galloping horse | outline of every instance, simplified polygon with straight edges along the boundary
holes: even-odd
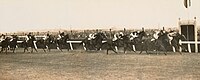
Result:
[[[47,51],[45,50],[47,47],[47,46],[44,39],[40,39],[36,41],[36,45],[40,45],[40,46],[43,50],[45,52]]]
[[[4,49],[7,55],[8,45],[9,47],[10,38],[8,37],[6,37],[6,39],[1,41],[0,45],[1,45],[2,48],[1,49],[0,53],[4,51]]]
[[[48,35],[48,38],[45,39],[44,43],[49,52],[51,51],[51,47],[54,43],[55,45],[56,40],[55,39],[52,35]]]
[[[22,43],[24,48],[24,53],[27,49],[28,52],[28,48],[31,47],[31,54],[33,52],[33,48],[37,53],[36,44],[35,43],[36,39],[34,35],[31,35],[31,38],[28,40],[26,41],[25,39]]]
[[[84,47],[86,48],[86,52],[88,50],[97,50],[97,51],[101,49],[103,44],[102,41],[106,39],[107,39],[106,35],[102,33],[97,33],[96,35],[92,34],[91,34],[81,41],[83,42],[79,43],[81,44],[79,45],[84,44]]]
[[[67,34],[65,35],[59,39],[56,39],[55,43],[56,43],[58,50],[59,48],[62,52],[63,47],[66,46],[69,52],[69,44],[67,42],[69,39],[69,35]]]
[[[168,47],[171,47],[169,36],[169,33],[162,30],[158,33],[153,34],[157,36],[156,39],[154,35],[154,40],[150,40],[152,41],[149,43],[149,46],[150,44],[153,49],[154,50],[156,51],[156,54],[158,54],[158,51],[163,51],[166,56],[168,54],[166,54]]]
[[[16,35],[12,35],[13,38],[10,40],[9,45],[10,46],[10,50],[14,51],[12,52],[14,53],[17,46],[18,36]]]
[[[181,54],[182,54],[179,49],[180,47],[184,50],[187,51],[187,50],[184,46],[179,44],[179,41],[182,40],[182,41],[186,40],[186,37],[184,35],[177,32],[175,33],[173,34],[175,35],[170,35],[174,38],[171,40],[171,44],[175,49],[175,51],[177,51]]]
[[[94,44],[93,44],[97,51],[100,50],[103,44],[102,43],[103,40],[107,39],[106,35],[102,33],[96,33],[98,34],[94,35],[95,39],[94,37]]]
[[[130,39],[129,35],[125,35],[121,36],[121,41],[122,39],[124,49],[124,53],[126,53],[126,51],[128,48],[135,52],[132,48],[132,44],[133,46],[134,44]]]

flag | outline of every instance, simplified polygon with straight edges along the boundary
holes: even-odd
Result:
[[[191,0],[184,0],[184,4],[185,8],[189,8],[191,5]]]

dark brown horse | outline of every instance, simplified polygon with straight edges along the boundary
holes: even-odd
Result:
[[[180,40],[184,41],[185,39],[186,41],[186,37],[182,34],[179,34],[178,32],[173,35],[175,36],[171,36],[174,38],[171,40],[171,44],[175,49],[175,51],[180,52],[178,53],[182,54],[179,49],[180,49],[180,46],[183,50],[187,51],[187,50],[184,46],[179,44]]]
[[[6,39],[2,41],[1,40],[0,46],[2,47],[0,53],[1,53],[5,50],[6,55],[7,53],[7,51],[9,47],[10,39],[12,38],[6,37]]]
[[[24,52],[26,52],[26,49],[28,52],[28,48],[31,47],[31,54],[33,52],[33,48],[37,53],[36,42],[35,44],[36,40],[36,39],[34,35],[31,35],[31,38],[28,40],[24,40],[22,43],[24,48]]]

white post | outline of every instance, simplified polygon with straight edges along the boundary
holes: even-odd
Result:
[[[190,54],[191,52],[191,50],[190,43],[188,43],[188,50]]]
[[[196,21],[196,17],[194,23],[195,35],[195,52],[198,53],[198,44],[197,41],[198,43],[197,34],[197,30]]]
[[[71,42],[70,41],[70,47],[72,51],[73,49],[73,47]]]

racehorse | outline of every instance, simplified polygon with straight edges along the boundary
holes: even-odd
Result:
[[[11,35],[14,37],[10,40],[9,45],[11,51],[12,49],[13,53],[14,53],[17,46],[18,36],[16,35]]]
[[[69,35],[67,34],[65,35],[64,36],[64,37],[59,38],[61,39],[56,39],[55,42],[57,46],[57,50],[58,49],[62,51],[63,47],[66,46],[69,52],[69,44],[67,42],[69,39]]]
[[[94,37],[94,43],[93,44],[97,51],[100,50],[103,44],[102,43],[103,40],[107,39],[106,35],[102,33],[98,32],[100,33],[96,33],[98,34],[94,35],[95,39]]]
[[[51,51],[51,46],[55,44],[56,42],[55,36],[54,38],[52,35],[49,35],[48,38],[47,37],[44,41],[44,43],[49,52]]]
[[[117,46],[116,42],[111,39],[109,39],[107,38],[105,43],[103,43],[107,46],[106,47],[107,56],[110,49],[111,50],[117,54],[117,53],[114,47]]]
[[[1,49],[0,53],[4,51],[5,50],[6,55],[7,53],[7,51],[9,46],[10,38],[8,37],[6,37],[6,39],[0,42],[2,43],[0,44],[2,48]]]
[[[37,52],[36,46],[37,47],[35,43],[36,39],[34,35],[31,35],[31,38],[29,40],[25,40],[22,42],[24,49],[24,53],[27,49],[28,52],[28,48],[31,47],[31,54],[33,51],[33,49]]]
[[[177,32],[173,35],[170,35],[174,38],[171,40],[171,44],[173,48],[174,46],[175,50],[176,51],[177,51],[181,54],[182,54],[179,49],[180,47],[184,50],[187,51],[187,50],[184,46],[179,44],[179,41],[182,40],[182,41],[186,40],[186,37],[184,35]]]
[[[44,39],[40,39],[36,41],[36,45],[38,45],[42,48],[45,53],[47,51],[45,50],[47,47],[47,45]]]
[[[97,51],[101,49],[103,44],[102,41],[106,39],[107,39],[106,35],[102,33],[97,33],[96,35],[92,34],[88,34],[90,35],[88,36],[84,39],[82,41],[80,44],[80,45],[84,44],[84,48],[87,48],[84,50],[88,51],[86,50],[97,50]]]
[[[126,50],[129,49],[130,49],[135,52],[132,48],[132,45],[134,45],[134,42],[130,40],[130,39],[129,35],[124,35],[120,37],[122,38],[121,39],[123,43],[124,53],[126,53]]]
[[[159,33],[155,33],[153,34],[153,38],[151,37],[143,37],[146,39],[143,39],[141,44],[142,46],[142,48],[140,49],[142,49],[140,53],[141,54],[144,49],[148,55],[149,54],[148,51],[151,50],[156,51],[156,54],[158,54],[158,51],[163,51],[166,56],[167,54],[166,55],[167,49],[170,45],[171,47],[170,43],[169,36],[168,32],[166,32],[160,31]],[[156,38],[155,36],[156,34]]]
[[[86,51],[94,49],[93,45],[92,47],[93,42],[90,40],[89,41],[89,37],[87,37],[81,41],[80,45],[84,44],[83,45],[83,46]]]
[[[169,37],[169,33],[162,30],[157,34],[156,35],[158,36],[157,39],[156,38],[154,42],[151,42],[154,44],[151,46],[155,46],[153,47],[156,52],[157,55],[158,53],[158,51],[163,51],[164,54],[167,55],[166,53],[167,53],[169,46],[171,48],[170,40]]]

